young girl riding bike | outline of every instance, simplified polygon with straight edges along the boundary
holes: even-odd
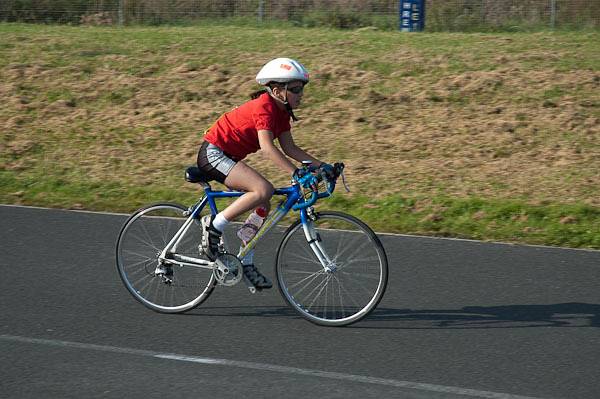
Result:
[[[263,208],[266,214],[270,209],[270,200],[274,192],[274,186],[258,172],[242,161],[247,155],[259,151],[267,159],[292,176],[297,181],[301,179],[304,185],[316,185],[316,178],[311,175],[305,175],[304,169],[297,169],[288,157],[298,161],[311,161],[311,167],[331,168],[296,145],[292,137],[290,119],[297,120],[293,112],[300,104],[304,87],[309,81],[309,73],[302,64],[290,58],[277,58],[266,63],[256,76],[256,81],[266,89],[252,95],[252,100],[222,115],[206,133],[198,155],[198,167],[208,177],[236,190],[246,192],[216,216],[207,215],[202,218],[204,240],[208,257],[214,261],[218,255],[218,247],[223,230],[227,224],[246,212],[256,208]],[[272,282],[258,271],[253,263],[253,250],[242,261],[244,268],[244,273],[257,289],[272,288]],[[281,150],[275,146],[274,139],[278,140]]]

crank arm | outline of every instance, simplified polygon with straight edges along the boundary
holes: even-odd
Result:
[[[243,280],[246,285],[247,288],[251,294],[256,294],[257,290],[256,288],[250,281],[246,276],[244,273],[243,278]]]

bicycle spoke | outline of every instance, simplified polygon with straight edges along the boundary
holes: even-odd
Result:
[[[295,270],[286,269],[286,273],[295,274],[308,274],[312,275],[318,272],[305,271]],[[321,272],[324,272],[322,269]]]
[[[324,270],[320,270],[309,274],[308,276],[297,282],[291,286],[287,287],[290,288],[294,288],[298,285],[311,278],[313,278],[313,279],[320,275],[325,273]],[[308,272],[304,273],[302,274],[307,274]]]
[[[303,256],[301,255],[303,254],[295,253],[290,257],[298,262],[308,262],[321,265],[320,264],[320,262],[316,258],[310,247],[306,246],[302,247],[303,252],[307,255]]]
[[[329,284],[327,283],[326,282],[325,287],[324,301],[323,308],[323,317],[326,318],[327,318],[327,303],[329,291]]]
[[[158,276],[154,274],[159,261],[158,256],[175,235],[184,225],[185,219],[181,216],[186,208],[169,204],[161,204],[145,208],[132,216],[127,222],[120,233],[117,245],[117,265],[122,279],[130,293],[147,307],[162,312],[181,312],[196,306],[207,298],[213,290],[215,282],[211,267],[181,267],[169,262],[165,263],[163,267],[173,269],[173,281],[168,281],[162,276]],[[205,260],[198,257],[197,247],[199,242],[194,241],[192,237],[181,237],[177,244],[178,250],[174,255],[183,255]]]
[[[152,263],[153,259],[146,257],[142,260],[126,266],[127,269],[130,269],[139,265]]]
[[[341,307],[342,313],[342,318],[346,318],[346,314],[344,306],[344,302],[342,296],[341,285],[338,280],[337,277],[335,280],[337,284],[338,290],[339,302]]]
[[[341,268],[336,272],[339,274],[350,277],[357,277],[364,278],[372,280],[377,280],[381,279],[379,274],[375,275],[376,274],[361,273],[351,272],[347,272]]]
[[[337,212],[321,212],[312,224],[320,239],[319,247],[325,257],[330,260],[336,267],[329,272],[322,270],[315,272],[314,267],[320,267],[320,261],[312,254],[301,224],[298,222],[288,229],[277,257],[277,275],[284,298],[302,315],[309,320],[318,324],[331,325],[345,325],[359,320],[364,317],[376,306],[384,292],[387,281],[387,262],[383,248],[373,232],[361,222],[350,216]],[[323,226],[335,226],[336,230],[323,228]]]
[[[138,276],[141,274],[142,276],[151,275],[145,268],[137,268],[132,271],[128,272],[127,275],[129,279],[130,280],[134,280]],[[136,283],[140,281],[138,280],[137,280]]]
[[[354,304],[357,308],[361,308],[362,307],[354,298],[350,293],[344,286],[344,285],[340,283],[339,279],[337,280],[341,290],[343,290],[346,295]]]
[[[157,250],[159,249],[154,243],[154,241],[150,233],[144,220],[141,220],[141,223],[139,227],[142,231],[139,233],[142,234],[142,233],[146,236],[146,240],[144,241],[142,237],[139,237],[140,241],[145,244]]]
[[[136,284],[135,283],[136,287],[138,282],[139,283],[147,280],[147,282],[139,288],[136,290],[141,293],[146,291],[147,287],[154,281],[156,276],[148,274],[147,275],[143,276],[135,282]]]
[[[307,294],[303,295],[303,300],[308,300],[313,294],[317,289],[319,289],[325,280],[326,279],[320,279],[311,291]],[[315,282],[316,279],[313,279],[313,280],[299,291],[297,292],[295,296],[298,297],[303,292],[305,288],[311,287],[311,283]]]
[[[322,280],[322,282],[306,297],[310,299],[310,295],[317,289],[322,285],[321,289],[319,291],[315,296],[313,300],[306,309],[310,311],[315,302],[320,296],[323,291],[327,286],[331,276],[327,276],[326,278]]]
[[[133,272],[127,273],[132,275],[137,273],[144,272],[145,274],[149,274],[148,271],[148,267],[150,267],[153,271],[154,267],[153,265],[152,267],[152,260],[146,260],[144,261],[136,263],[140,265],[145,265],[142,267],[136,268],[132,271]],[[131,265],[127,267],[127,269],[131,269]]]
[[[324,285],[325,279],[321,279],[312,289],[309,293],[303,296],[303,300],[307,300],[306,301],[310,300],[310,297],[311,299],[317,290],[318,290]],[[305,305],[304,307],[306,310],[310,310],[310,306],[312,305],[308,304],[310,305]]]
[[[346,255],[344,250],[343,252],[339,254],[339,257],[343,257],[342,256],[346,259],[353,259],[359,254],[363,252],[365,247],[369,247],[370,242],[367,242],[357,247],[350,245],[347,247],[355,250],[350,253],[351,254]]]
[[[325,278],[318,279],[319,275],[315,276],[298,290],[289,292],[293,292],[293,297],[298,299],[302,298],[303,302],[311,297],[315,291],[319,289],[324,282]],[[304,292],[308,289],[308,293]]]
[[[168,232],[170,231],[170,227],[169,227],[172,222],[173,221],[167,220],[165,225],[161,224],[163,223],[159,224],[160,236],[161,239],[163,244],[163,249],[165,245],[166,247]]]
[[[146,240],[140,235],[134,234],[136,235],[132,234],[131,233],[130,238],[137,240],[137,241],[145,246],[144,249],[148,249],[148,247],[152,249],[157,252],[161,250],[152,242],[151,238],[147,237],[149,238]]]
[[[312,264],[317,264],[320,266],[321,266],[320,262],[317,260],[313,258],[309,259],[310,258],[299,258],[294,261],[295,260],[290,260],[285,263],[292,264],[300,264],[305,265],[307,261],[308,262]]]
[[[355,259],[354,259],[344,262],[342,265],[338,265],[338,269],[345,268],[346,268],[350,265],[352,265],[358,263],[363,263],[368,264],[368,261],[372,261],[374,264],[374,262],[379,260],[379,258],[375,256],[374,257]]]
[[[370,290],[366,288],[365,284],[362,284],[362,279],[352,274],[344,274],[345,278],[344,277],[344,281],[353,283],[353,287],[357,287],[362,289],[367,295],[371,295],[373,294]]]

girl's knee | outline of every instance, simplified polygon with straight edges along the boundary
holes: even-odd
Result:
[[[269,201],[273,195],[275,190],[273,185],[272,184],[268,182],[264,182],[264,183],[259,186],[261,187],[257,187],[256,191],[255,191],[261,203],[264,203]]]

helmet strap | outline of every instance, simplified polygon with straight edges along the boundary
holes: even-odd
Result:
[[[266,88],[270,95],[277,101],[278,101],[282,102],[286,110],[291,117],[294,122],[298,121],[298,119],[294,114],[292,108],[289,103],[287,99],[287,90],[288,84],[286,83],[284,87],[285,91],[284,99],[283,101],[275,96],[270,86],[266,86]]]
[[[286,108],[287,111],[291,117],[294,122],[298,121],[298,119],[294,114],[292,109],[288,102],[286,101],[284,104]]]
[[[286,109],[289,114],[294,122],[298,121],[298,119],[294,114],[292,108],[289,103],[287,99],[288,83],[286,83],[284,87],[285,89],[285,97],[284,102],[283,102]]]

